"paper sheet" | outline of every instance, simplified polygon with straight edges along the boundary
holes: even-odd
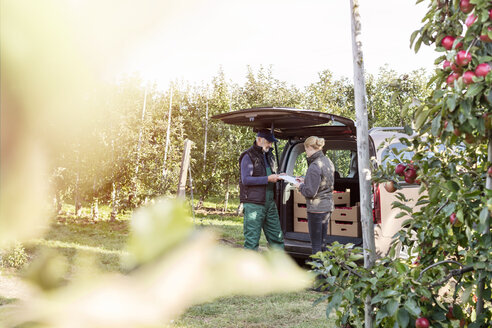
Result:
[[[280,174],[279,179],[281,179],[289,183],[290,183],[294,184],[297,183],[296,178],[292,176],[286,175],[281,175]]]

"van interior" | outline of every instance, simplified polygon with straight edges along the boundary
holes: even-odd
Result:
[[[335,140],[331,138],[325,141],[325,145],[323,151],[328,158],[332,161],[335,167],[335,172],[334,191],[343,191],[350,190],[350,207],[360,202],[360,191],[358,175],[357,158],[357,145],[355,140],[348,140],[345,138],[342,140]],[[295,231],[294,224],[294,206],[299,205],[294,202],[294,196],[295,190],[291,185],[283,183],[280,203],[281,205],[280,211],[285,214],[280,216],[285,218],[285,237],[291,239],[302,241],[310,241],[308,233],[304,232]],[[284,158],[282,171],[289,175],[298,176],[303,176],[307,169],[307,163],[304,149],[303,140],[289,140],[290,147],[285,147],[281,158]],[[328,235],[328,242],[338,241],[344,243],[351,242],[357,245],[362,244],[362,237],[349,237],[334,235]]]

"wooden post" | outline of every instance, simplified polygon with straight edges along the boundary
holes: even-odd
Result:
[[[190,159],[191,147],[193,143],[190,139],[186,139],[184,143],[184,150],[183,152],[181,165],[177,193],[177,197],[184,198],[185,198],[185,190],[187,177],[188,169],[190,163]]]
[[[368,118],[366,104],[366,96],[362,47],[360,39],[361,27],[358,0],[351,0],[350,2],[352,33],[353,63],[354,69],[354,85],[356,118],[358,165],[360,192],[361,220],[362,225],[364,256],[364,267],[369,268],[373,266],[376,254],[375,249],[374,228],[371,205],[371,173],[369,155]],[[365,300],[365,328],[373,328],[373,321],[371,301],[371,297],[369,295]]]

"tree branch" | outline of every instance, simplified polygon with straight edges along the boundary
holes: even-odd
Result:
[[[446,260],[438,262],[437,262],[425,268],[420,274],[417,280],[419,280],[421,279],[423,274],[428,270],[436,266],[443,264],[449,263],[456,264],[462,267],[464,267],[464,265],[456,261],[452,260]]]
[[[467,267],[465,267],[461,269],[457,269],[451,270],[449,274],[445,277],[439,281],[429,286],[431,287],[431,288],[442,285],[454,276],[462,275],[465,273],[469,272],[474,271],[474,268],[471,266]]]
[[[447,199],[445,203],[439,207],[437,211],[436,211],[434,215],[437,215],[442,209],[449,201],[449,199]]]
[[[355,275],[360,278],[363,278],[363,276],[357,272],[353,270],[342,262],[341,265],[342,267],[351,273]]]

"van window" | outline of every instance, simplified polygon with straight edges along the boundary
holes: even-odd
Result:
[[[306,172],[308,166],[307,164],[306,153],[304,152],[297,156],[297,157],[294,168],[294,173],[293,171],[294,176],[304,176]]]
[[[325,154],[333,163],[335,167],[335,171],[339,172],[340,177],[343,178],[350,176],[350,168],[352,153],[350,150],[327,150]]]
[[[352,153],[350,150],[326,150],[325,154],[333,163],[335,167],[335,170],[339,173],[341,178],[348,177],[350,173],[350,168]],[[307,163],[306,152],[302,152],[297,158],[295,164],[293,174],[296,176],[304,176],[308,167]]]

